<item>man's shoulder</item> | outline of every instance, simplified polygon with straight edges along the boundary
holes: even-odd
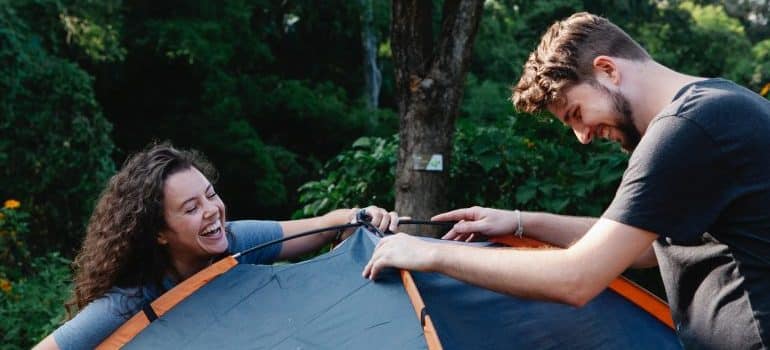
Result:
[[[721,116],[731,115],[744,111],[761,111],[769,108],[760,96],[745,88],[731,81],[719,78],[713,78],[694,82],[684,86],[675,96],[670,105],[660,112],[658,117],[673,116],[689,119],[698,122],[707,122],[711,123],[725,121]]]

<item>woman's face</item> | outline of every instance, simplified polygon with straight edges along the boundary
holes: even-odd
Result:
[[[158,242],[167,246],[173,260],[193,264],[207,262],[211,257],[225,252],[228,246],[224,228],[225,218],[225,206],[206,177],[196,168],[192,167],[173,174],[166,179],[164,186],[164,198],[163,202],[164,216],[167,227],[159,233]]]

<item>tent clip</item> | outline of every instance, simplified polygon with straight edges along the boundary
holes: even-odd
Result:
[[[425,307],[424,306],[421,310],[420,315],[420,319],[422,327],[425,327],[426,322],[426,318],[428,315],[427,308]]]
[[[145,315],[149,321],[150,323],[156,320],[158,317],[151,305],[150,303],[146,304],[142,309]]]

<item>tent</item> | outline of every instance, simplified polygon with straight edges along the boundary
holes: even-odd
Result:
[[[167,348],[202,349],[233,348],[264,349],[594,349],[681,349],[664,304],[649,293],[626,281],[619,280],[586,305],[580,308],[554,303],[519,299],[473,286],[439,274],[389,270],[374,282],[362,278],[361,273],[380,237],[362,227],[354,235],[330,252],[300,263],[280,265],[234,265],[201,280],[191,294],[174,306],[153,302],[153,310],[134,316],[146,322],[126,337],[129,326],[125,325],[103,343],[102,347],[124,347],[128,349]],[[533,242],[512,238],[513,244],[527,246]],[[221,262],[211,266],[215,271]],[[160,310],[160,318],[152,316]]]

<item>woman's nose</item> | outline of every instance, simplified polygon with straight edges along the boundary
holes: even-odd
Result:
[[[207,202],[204,207],[204,217],[206,217],[207,218],[217,214],[219,210],[216,204],[212,201],[207,201]]]

